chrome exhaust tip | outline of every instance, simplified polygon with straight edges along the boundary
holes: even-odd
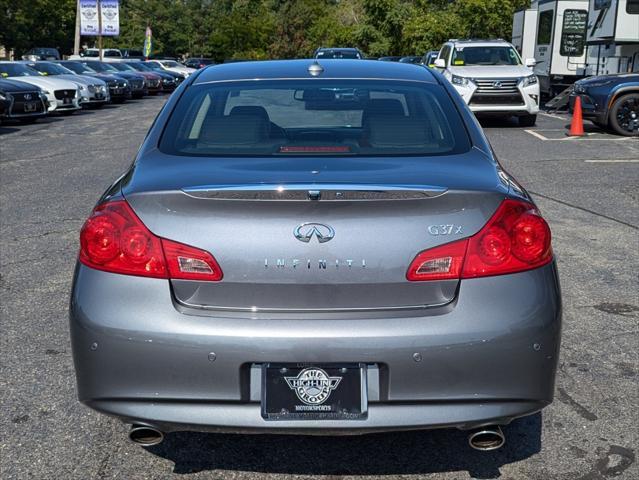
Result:
[[[164,433],[152,427],[141,425],[132,425],[128,435],[130,441],[136,444],[144,446],[149,446],[156,445],[162,442],[164,438]]]
[[[476,430],[469,434],[468,439],[469,444],[473,449],[483,451],[490,451],[498,449],[505,444],[505,437],[500,427],[498,426],[487,426]]]

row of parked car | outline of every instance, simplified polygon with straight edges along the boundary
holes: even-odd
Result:
[[[141,98],[147,95],[156,95],[162,92],[171,92],[195,70],[171,60],[127,60],[106,62],[91,58],[83,58],[71,60],[0,61],[0,119],[12,119],[24,122],[32,122],[54,112],[69,115],[83,108],[99,108],[108,103],[121,103],[132,98]]]

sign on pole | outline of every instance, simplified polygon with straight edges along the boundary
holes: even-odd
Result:
[[[94,36],[98,35],[99,33],[98,7],[97,0],[80,0],[80,24],[81,26],[80,31],[81,35]]]
[[[150,27],[151,26],[147,26],[145,34],[145,38],[143,50],[144,57],[148,59],[151,55],[152,49],[152,31]]]
[[[80,30],[81,35],[90,36],[99,36],[100,34],[106,36],[115,36],[119,35],[119,0],[100,0],[98,6],[98,0],[80,0],[81,29]],[[100,30],[100,20],[101,22],[101,33]]]
[[[107,36],[115,36],[119,35],[119,0],[100,0],[101,8],[102,35]]]

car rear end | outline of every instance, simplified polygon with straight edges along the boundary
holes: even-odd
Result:
[[[104,195],[83,228],[70,308],[71,331],[80,400],[98,411],[163,431],[185,430],[334,434],[441,427],[470,428],[507,422],[539,410],[551,402],[559,347],[561,304],[548,227],[529,197],[497,166],[468,109],[429,73],[406,64],[389,67],[365,66],[356,71],[362,79],[346,79],[350,66],[323,60],[324,77],[314,78],[308,62],[282,62],[270,74],[290,79],[260,78],[251,65],[208,68],[169,100],[148,136],[133,168]],[[240,72],[224,80],[224,72]]]

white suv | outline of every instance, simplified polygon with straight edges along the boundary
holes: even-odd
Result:
[[[532,73],[532,68],[535,64],[535,59],[526,59],[525,64],[516,50],[511,44],[503,40],[451,40],[443,45],[434,64],[452,84],[460,94],[473,112],[494,114],[506,116],[518,115],[520,126],[534,126],[539,109],[540,91],[537,77]]]

